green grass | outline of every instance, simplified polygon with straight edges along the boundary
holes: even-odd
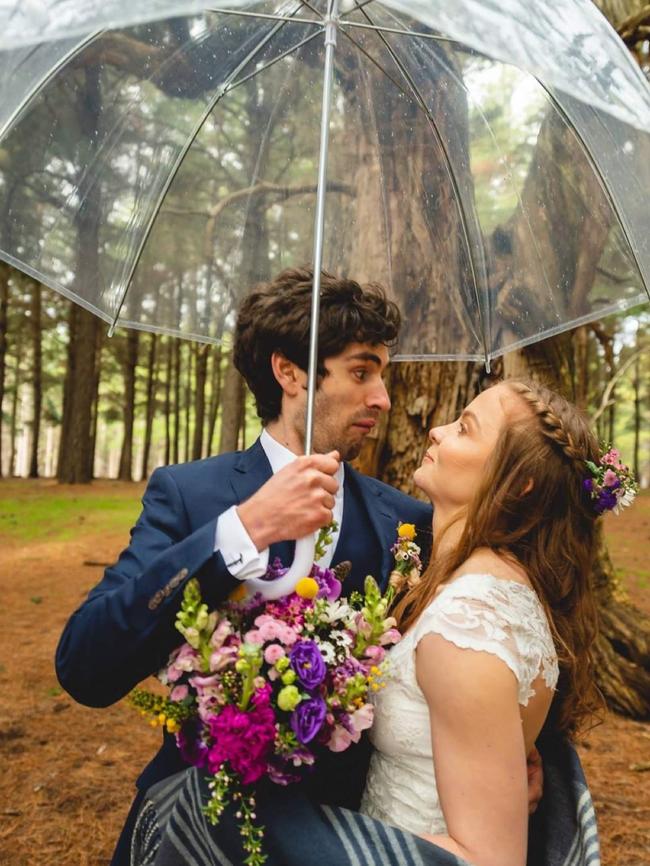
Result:
[[[84,495],[76,495],[56,490],[34,490],[28,495],[2,497],[2,491],[0,487],[0,540],[26,542],[37,540],[60,541],[72,540],[85,534],[106,531],[122,531],[126,533],[135,522],[140,511],[140,494],[139,490],[107,496],[90,491]]]

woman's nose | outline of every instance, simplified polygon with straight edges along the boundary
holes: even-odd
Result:
[[[432,427],[429,432],[429,439],[432,444],[439,444],[441,440],[441,432],[445,429],[442,427]]]

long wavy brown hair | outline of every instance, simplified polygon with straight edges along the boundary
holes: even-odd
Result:
[[[489,548],[523,567],[547,614],[559,659],[560,677],[551,712],[553,726],[568,735],[575,735],[603,705],[593,679],[592,647],[597,631],[597,615],[591,579],[596,546],[596,516],[582,482],[589,475],[584,461],[598,462],[598,443],[586,419],[578,409],[556,393],[533,382],[512,378],[501,383],[517,394],[529,410],[519,421],[506,424],[488,461],[484,478],[471,503],[435,538],[430,562],[419,583],[399,598],[393,612],[403,632],[412,626],[433,598],[437,588],[451,577],[478,548]],[[466,520],[459,543],[443,556],[437,552],[446,531],[463,516]]]

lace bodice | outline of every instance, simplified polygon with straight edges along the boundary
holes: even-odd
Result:
[[[361,807],[361,811],[374,818],[415,833],[446,833],[446,827],[437,792],[433,763],[428,706],[416,680],[415,650],[422,637],[430,633],[439,634],[461,648],[487,652],[497,656],[510,668],[517,680],[519,705],[525,706],[534,694],[533,682],[541,675],[547,687],[554,688],[558,678],[558,662],[547,618],[536,593],[526,585],[485,574],[465,574],[443,588],[425,610],[416,624],[390,652],[390,675],[385,688],[375,696],[375,721],[370,733],[374,749]]]

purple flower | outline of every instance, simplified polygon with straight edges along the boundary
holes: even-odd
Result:
[[[617,498],[615,493],[606,488],[600,490],[597,501],[594,504],[594,508],[598,514],[600,514],[607,510],[613,509],[617,504]]]
[[[325,662],[316,643],[311,640],[302,640],[295,643],[290,654],[290,663],[301,684],[310,691],[316,688],[324,679],[327,671]]]
[[[335,573],[332,569],[328,568],[322,569],[315,564],[312,570],[312,575],[317,582],[320,588],[317,597],[320,598],[325,598],[330,601],[335,601],[340,597],[342,586]]]
[[[191,765],[199,768],[203,768],[207,765],[208,753],[208,748],[204,743],[201,737],[202,727],[202,723],[195,719],[184,723],[181,729],[176,735],[176,741],[183,761]]]
[[[321,728],[326,716],[326,705],[323,699],[319,697],[314,697],[301,702],[291,715],[290,724],[299,742],[303,744],[309,743],[317,734]]]
[[[592,478],[588,477],[583,480],[583,488],[587,493],[591,493],[593,490],[594,485],[593,480]]]

